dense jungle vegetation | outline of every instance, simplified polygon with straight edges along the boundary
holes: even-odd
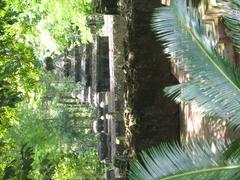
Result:
[[[61,77],[51,69],[45,68],[46,59],[53,59],[77,45],[90,43],[93,39],[87,20],[93,15],[95,5],[93,0],[72,0],[67,2],[63,0],[0,0],[0,154],[0,178],[5,179],[61,179],[102,178],[104,169],[98,159],[95,148],[96,139],[92,131],[92,122],[96,115],[94,108],[87,104],[80,103],[78,99],[71,96],[71,92],[79,92],[82,88],[80,84],[74,82],[71,78]],[[194,7],[198,0],[172,0],[171,5],[158,8],[153,15],[152,28],[157,38],[165,46],[165,52],[175,60],[179,60],[178,66],[189,76],[188,81],[177,85],[165,88],[166,94],[172,97],[178,103],[188,103],[194,101],[202,108],[202,113],[211,120],[226,121],[228,130],[239,133],[240,121],[240,71],[218,50],[216,42],[210,42],[207,36],[205,26]],[[132,161],[128,175],[130,179],[230,179],[240,179],[240,139],[236,138],[223,144],[216,142],[201,141],[194,140],[188,143],[165,143],[139,155],[139,161]],[[224,10],[221,18],[237,54],[240,48],[240,0],[223,0],[220,7]]]
[[[47,71],[44,67],[44,58],[49,57],[53,58],[58,54],[60,54],[74,46],[81,43],[87,43],[92,41],[92,36],[90,30],[87,25],[87,17],[93,13],[93,9],[94,3],[90,0],[73,0],[66,4],[64,0],[44,0],[40,1],[36,0],[15,0],[7,1],[1,0],[0,3],[0,118],[0,178],[5,179],[69,179],[77,177],[89,177],[102,174],[102,168],[97,158],[95,150],[95,138],[91,131],[92,116],[94,118],[95,113],[92,107],[85,105],[77,105],[77,108],[70,104],[78,104],[77,100],[71,98],[71,92],[81,89],[80,85],[75,83],[69,78],[61,78],[52,71]]]

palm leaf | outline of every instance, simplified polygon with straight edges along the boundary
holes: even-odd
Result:
[[[229,123],[230,127],[239,128],[240,126],[240,72],[237,68],[230,64],[228,60],[224,59],[213,47],[205,35],[204,25],[194,9],[195,8],[187,8],[186,1],[179,1],[173,0],[170,7],[162,7],[157,9],[154,13],[152,27],[158,39],[165,41],[165,52],[179,59],[177,66],[185,71],[186,74],[189,74],[190,78],[189,82],[166,88],[165,91],[168,95],[173,95],[176,101],[190,101],[195,100],[202,109],[205,114],[211,116],[215,116],[229,118]]]
[[[225,1],[225,3],[223,3],[223,8],[225,9],[226,13],[224,16],[224,23],[226,26],[228,30],[228,32],[231,38],[234,45],[239,53],[240,53],[240,0],[231,0],[229,1]]]
[[[141,160],[139,161],[135,161],[131,164],[130,169],[129,175],[130,179],[134,180],[138,180],[175,179],[197,179],[195,180],[202,179],[238,179],[240,174],[240,165],[231,164],[222,164],[217,154],[220,154],[223,150],[220,145],[216,145],[217,149],[215,153],[213,153],[210,146],[205,142],[201,142],[197,144],[193,143],[188,144],[183,150],[178,143],[171,144],[163,143],[159,147],[150,149],[148,152],[144,152],[140,154]]]
[[[223,156],[220,158],[224,161],[227,161],[240,162],[240,138],[238,138],[228,145],[226,149],[221,156]]]

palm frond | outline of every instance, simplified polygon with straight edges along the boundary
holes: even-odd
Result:
[[[165,41],[165,52],[179,59],[177,66],[185,71],[190,77],[190,81],[179,85],[166,88],[165,90],[168,95],[174,96],[175,100],[180,101],[188,101],[195,100],[199,106],[203,108],[203,112],[207,115],[228,118],[230,127],[239,128],[240,126],[240,72],[237,68],[230,64],[228,60],[224,59],[213,47],[205,35],[204,25],[194,9],[186,7],[186,1],[181,1],[173,0],[170,7],[162,7],[157,9],[154,13],[152,27],[158,39]]]
[[[221,156],[223,156],[220,158],[224,161],[227,161],[240,162],[240,138],[239,138],[235,140],[226,147],[226,149]]]
[[[192,143],[188,144],[183,150],[178,143],[170,144],[165,143],[156,148],[153,148],[146,152],[141,153],[141,160],[133,162],[130,167],[129,177],[133,180],[145,180],[168,179],[183,179],[181,180],[190,179],[213,179],[211,180],[220,179],[238,179],[240,174],[240,165],[228,164],[222,164],[218,156],[223,150],[220,145],[216,145],[216,151],[217,152],[213,153],[210,146],[205,142],[199,142],[198,144]]]
[[[234,45],[239,53],[240,53],[240,0],[228,0],[227,2],[226,0],[224,4],[223,2],[223,8],[224,8],[226,12],[224,16],[224,23],[226,26],[228,30],[228,32],[231,38]]]

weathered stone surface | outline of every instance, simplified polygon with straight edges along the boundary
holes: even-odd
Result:
[[[122,144],[116,144],[116,155],[123,155],[124,149],[124,145]]]
[[[95,121],[94,124],[94,129],[95,133],[99,133],[103,131],[104,131],[104,121],[100,119],[99,119]]]
[[[97,40],[97,72],[96,76],[97,80],[97,92],[108,91],[110,90],[110,82],[109,65],[109,48],[108,37],[98,37]]]
[[[111,180],[115,178],[116,178],[115,173],[113,169],[106,171],[106,180]]]
[[[134,55],[127,59],[130,63],[130,67],[133,67],[134,77],[129,77],[134,79],[131,83],[134,90],[133,97],[133,112],[136,117],[137,131],[135,139],[135,147],[137,151],[147,148],[152,145],[156,145],[164,141],[168,141],[179,140],[179,119],[178,106],[163,94],[163,89],[167,86],[178,83],[178,82],[171,73],[170,63],[164,53],[160,42],[157,42],[150,25],[151,21],[152,13],[156,7],[160,6],[160,1],[154,0],[150,2],[147,0],[134,0],[132,6],[133,4],[132,16],[129,23],[132,26],[129,26],[129,52]]]
[[[125,128],[124,121],[120,121],[116,120],[115,122],[116,136],[120,136],[124,135],[125,131]]]
[[[123,169],[127,167],[128,165],[128,161],[127,157],[126,157],[122,155],[115,155],[113,159],[113,164],[115,167]]]
[[[98,155],[100,160],[103,160],[107,158],[108,154],[108,139],[106,134],[105,133],[102,133],[98,134],[98,139],[97,137],[98,145],[98,150],[97,148],[98,152]]]
[[[118,0],[97,0],[96,3],[96,12],[106,14],[119,14]]]

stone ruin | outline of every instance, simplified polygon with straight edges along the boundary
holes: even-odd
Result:
[[[108,140],[109,141],[108,135],[106,133],[102,132],[98,134],[97,135],[97,144],[98,142],[97,147],[98,145],[97,149],[98,148],[97,150],[100,161],[104,161],[105,159],[105,162],[108,158],[109,150],[108,144],[109,144]]]
[[[98,154],[100,161],[106,164],[111,162],[111,136],[108,132],[108,120],[106,117],[107,110],[107,106],[103,106],[103,107],[98,106],[97,109],[98,118],[95,122],[94,120],[93,127],[95,134],[96,132],[97,140],[97,148]]]
[[[120,13],[119,10],[119,1],[117,0],[97,0],[96,3],[96,11],[97,13],[106,14],[110,14],[112,15],[116,14],[115,15]]]

